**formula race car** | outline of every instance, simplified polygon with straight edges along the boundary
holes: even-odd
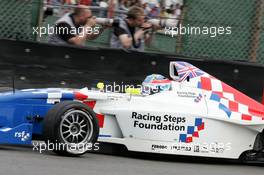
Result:
[[[170,63],[170,80],[161,75],[154,74],[146,77],[139,90],[134,93],[123,93],[107,92],[102,89],[87,90],[88,88],[78,89],[60,89],[56,88],[40,89],[29,89],[0,93],[0,144],[31,144],[34,139],[42,139],[47,142],[66,144],[66,148],[56,147],[54,151],[60,154],[77,155],[85,153],[84,145],[88,143],[103,142],[123,145],[130,151],[165,154],[197,156],[236,159],[240,158],[245,161],[263,160],[264,144],[264,105],[259,103],[254,100],[189,63],[176,61]]]

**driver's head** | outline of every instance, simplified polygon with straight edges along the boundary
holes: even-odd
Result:
[[[161,91],[166,91],[171,89],[171,81],[165,77],[159,74],[153,74],[146,77],[142,84],[142,94],[148,95],[146,94],[152,94],[157,93]]]

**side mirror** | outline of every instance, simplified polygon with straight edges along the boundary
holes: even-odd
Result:
[[[178,81],[179,79],[179,78],[175,64],[175,62],[170,62],[169,70],[170,72],[169,71],[170,75],[170,76],[173,80]]]
[[[187,81],[188,83],[190,81],[190,77],[188,75],[186,79]]]

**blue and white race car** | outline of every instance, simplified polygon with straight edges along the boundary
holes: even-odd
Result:
[[[139,94],[107,92],[101,90],[75,89],[29,89],[0,93],[0,144],[31,144],[33,139],[41,139],[47,142],[66,144],[66,147],[59,146],[54,151],[60,154],[73,155],[79,155],[86,152],[85,145],[96,141],[123,145],[130,151],[165,154],[237,159],[241,158],[246,161],[263,159],[264,146],[264,105],[259,103],[235,89],[189,63],[175,61],[170,64],[170,79],[157,75],[148,76],[143,83]]]

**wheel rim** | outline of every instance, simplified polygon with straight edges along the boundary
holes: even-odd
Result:
[[[91,119],[91,115],[81,110],[74,109],[65,113],[60,123],[60,131],[61,137],[66,144],[70,146],[78,144],[84,144],[88,142],[91,139],[93,131],[93,123]]]

